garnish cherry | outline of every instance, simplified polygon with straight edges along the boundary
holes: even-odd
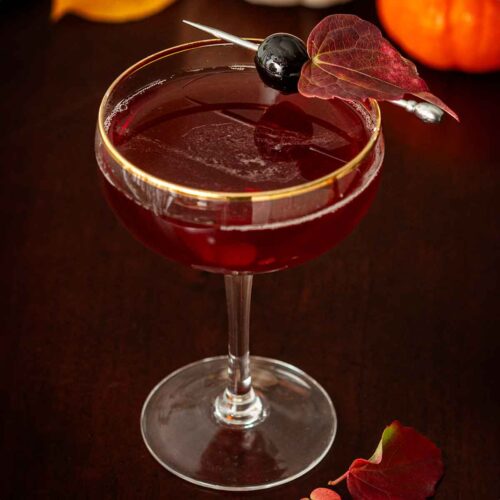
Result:
[[[284,33],[276,33],[269,36],[259,45],[255,58],[255,64],[258,72],[262,80],[269,86],[285,93],[290,93],[297,92],[297,87],[302,67],[309,58],[307,52],[304,42],[299,38],[293,35]]]

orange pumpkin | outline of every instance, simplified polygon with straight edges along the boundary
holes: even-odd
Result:
[[[391,38],[398,44],[412,57],[429,66],[440,69],[457,69],[469,72],[484,72],[500,69],[500,0],[377,0],[378,13],[382,24]]]

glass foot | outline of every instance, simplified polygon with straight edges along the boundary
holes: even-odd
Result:
[[[142,408],[141,429],[146,446],[158,462],[171,472],[192,483],[219,490],[246,491],[268,488],[294,480],[310,470],[321,461],[331,447],[336,433],[337,419],[333,405],[327,393],[316,381],[300,370],[289,364],[268,358],[251,357],[251,368],[253,388],[262,401],[265,411],[265,417],[250,428],[233,427],[220,422],[214,415],[214,401],[223,393],[227,383],[227,355],[202,360],[181,368],[168,376],[153,389]]]

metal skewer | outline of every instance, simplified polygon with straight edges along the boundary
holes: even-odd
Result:
[[[183,22],[191,26],[200,30],[208,33],[216,37],[242,47],[255,51],[257,51],[259,45],[228,33],[218,29],[209,27],[205,25],[200,24],[186,20],[183,20]]]
[[[406,100],[403,99],[399,100],[388,101],[405,109],[407,111],[414,114],[425,123],[430,123],[434,124],[440,122],[445,112],[438,107],[430,103],[426,102],[419,102],[412,100]]]
[[[400,99],[400,100],[388,101],[398,106],[413,114],[425,123],[439,123],[443,116],[444,112],[439,108],[431,103]],[[257,51],[259,45],[221,30],[187,20],[183,20],[184,23],[214,36],[220,39],[248,49],[250,50]]]

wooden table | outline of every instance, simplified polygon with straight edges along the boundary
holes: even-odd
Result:
[[[226,351],[224,288],[221,277],[182,268],[145,250],[118,224],[102,198],[97,182],[93,137],[98,104],[110,81],[130,64],[148,54],[201,35],[179,22],[185,17],[250,37],[284,30],[304,37],[322,16],[339,10],[276,9],[253,6],[239,0],[180,0],[160,14],[142,22],[114,25],[92,23],[70,16],[51,26],[48,2],[9,2],[2,13],[1,159],[3,305],[1,347],[2,419],[3,423],[1,499],[186,499],[235,498],[297,499],[341,474],[355,457],[370,457],[385,425],[395,418],[422,431],[442,448],[447,469],[436,499],[499,499],[498,310],[498,214],[500,195],[498,152],[498,75],[477,76],[421,70],[433,90],[461,114],[461,126],[448,119],[434,128],[390,105],[383,106],[387,151],[382,186],[372,210],[353,235],[328,254],[296,269],[255,278],[252,352],[293,363],[315,377],[332,396],[341,421],[336,441],[326,459],[307,476],[281,488],[259,494],[222,494],[192,486],[162,469],[147,452],[139,431],[139,412],[149,390],[166,374],[189,362]],[[373,3],[359,0],[341,8],[375,21]]]

